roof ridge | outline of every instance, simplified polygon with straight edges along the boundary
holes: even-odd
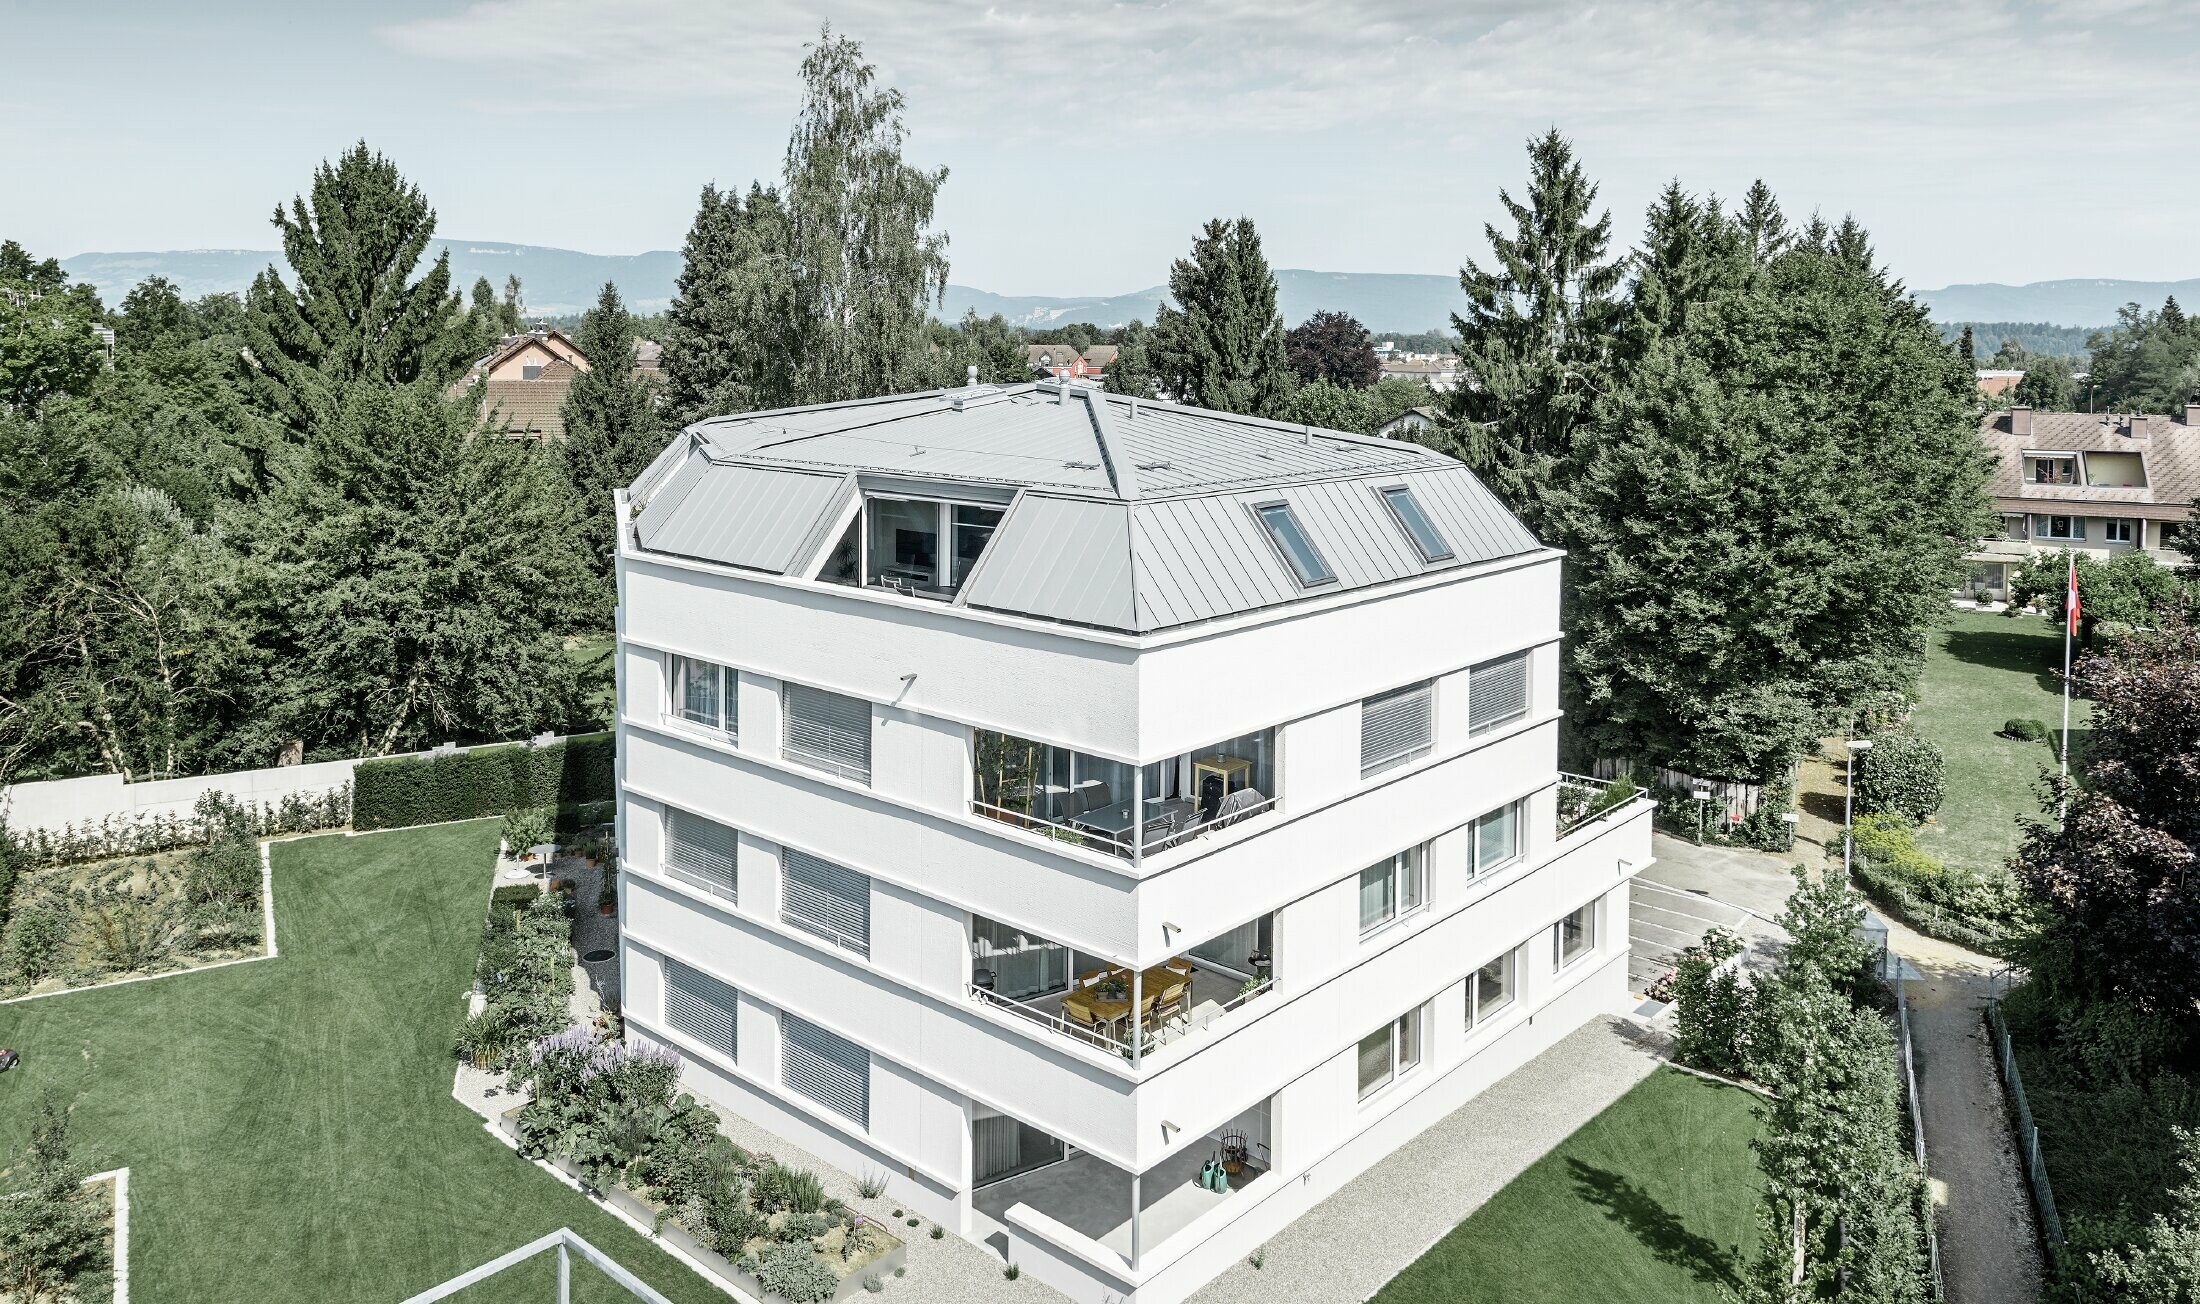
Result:
[[[1111,417],[1106,410],[1106,403],[1097,398],[1090,389],[1079,389],[1095,432],[1098,445],[1117,498],[1127,503],[1137,501],[1141,494],[1135,467],[1130,461],[1126,450],[1118,444]]]

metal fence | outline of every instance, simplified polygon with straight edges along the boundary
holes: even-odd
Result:
[[[571,1304],[572,1259],[576,1255],[599,1270],[641,1304],[671,1304],[668,1300],[571,1230],[563,1227],[429,1290],[410,1297],[403,1304],[435,1304],[541,1253],[554,1252],[556,1265],[555,1301],[559,1304]]]
[[[2039,1130],[2034,1121],[2011,1040],[2000,1010],[1998,998],[1988,998],[1987,1015],[2002,1082],[2015,1114],[2018,1147],[2037,1214],[2041,1234],[2051,1256],[2059,1261],[2063,1252],[2064,1236],[2048,1174],[2040,1149]]]
[[[1929,1169],[1916,1066],[1916,1056],[1910,1018],[1910,1005],[1904,978],[1898,967],[1892,978],[1896,997],[1898,1039],[1903,1090],[1912,1132],[1914,1155],[1921,1179],[1929,1190]],[[1945,1299],[1940,1253],[1934,1217],[1928,1200],[1923,1221],[1926,1237],[1934,1300]]]

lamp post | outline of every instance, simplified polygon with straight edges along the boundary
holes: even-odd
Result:
[[[1698,831],[1696,841],[1697,845],[1702,845],[1704,830],[1704,821],[1707,801],[1711,795],[1710,786],[1700,783],[1693,786],[1692,795],[1698,805]]]
[[[1846,744],[1846,764],[1847,768],[1844,803],[1844,885],[1848,883],[1851,871],[1853,839],[1850,831],[1853,820],[1853,794],[1855,758],[1859,752],[1871,750],[1873,744],[1869,739],[1859,740],[1851,739]]]
[[[1792,809],[1781,813],[1780,819],[1787,827],[1787,835],[1788,839],[1787,850],[1793,849],[1798,821],[1798,813]]]

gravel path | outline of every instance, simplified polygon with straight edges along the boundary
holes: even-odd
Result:
[[[1240,1261],[1190,1298],[1198,1304],[1361,1304],[1537,1159],[1648,1076],[1659,1062],[1628,1021],[1605,1017],[1585,1025],[1378,1163],[1268,1241],[1262,1269]]]

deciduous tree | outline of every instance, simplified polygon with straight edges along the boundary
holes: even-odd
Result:
[[[1285,333],[1285,347],[1290,366],[1302,382],[1325,380],[1348,388],[1363,389],[1373,386],[1381,377],[1380,365],[1369,331],[1348,313],[1327,310],[1318,312]]]

